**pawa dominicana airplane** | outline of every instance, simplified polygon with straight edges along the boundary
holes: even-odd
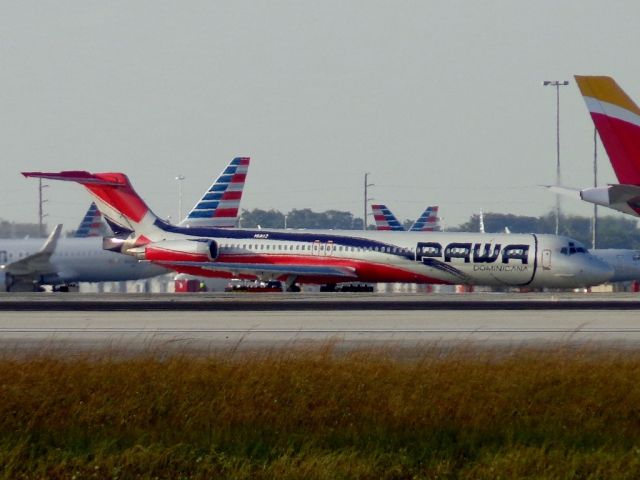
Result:
[[[336,284],[342,282],[401,282],[435,284],[459,284],[569,288],[595,285],[607,281],[613,273],[610,266],[589,254],[576,240],[552,235],[536,235],[424,232],[389,232],[367,231],[232,229],[193,226],[189,228],[169,224],[155,215],[133,189],[126,175],[119,173],[91,173],[84,171],[65,171],[61,172],[23,172],[23,176],[78,182],[88,190],[105,218],[121,232],[130,232],[126,239],[105,239],[105,248],[116,250],[173,270],[199,276],[280,279],[289,289],[296,283]]]

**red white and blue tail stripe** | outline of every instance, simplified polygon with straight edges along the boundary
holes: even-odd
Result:
[[[371,206],[373,214],[376,224],[376,229],[383,231],[404,231],[403,227],[391,211],[387,207],[386,205],[380,204],[375,204]]]
[[[75,233],[74,237],[78,238],[93,237],[103,236],[103,227],[102,216],[95,203],[96,202],[92,202],[89,208]]]
[[[250,161],[249,157],[238,157],[233,159],[213,184],[180,224],[182,226],[201,226],[229,228],[238,226],[238,213]]]
[[[428,206],[419,218],[415,222],[410,229],[410,231],[441,231],[438,214],[439,206]]]

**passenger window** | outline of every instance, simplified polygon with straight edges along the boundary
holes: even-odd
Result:
[[[566,247],[562,247],[560,251],[561,254],[566,255],[567,255],[567,249]]]

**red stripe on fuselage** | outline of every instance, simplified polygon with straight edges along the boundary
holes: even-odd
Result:
[[[338,258],[334,257],[287,255],[245,255],[223,254],[218,257],[216,261],[227,263],[248,264],[293,265],[309,265],[354,268],[358,278],[346,277],[320,276],[298,276],[299,281],[303,283],[328,283],[360,281],[365,282],[393,282],[439,284],[447,284],[448,282],[412,272],[396,266],[361,260]],[[163,264],[158,260],[158,264],[182,273],[208,277],[229,278],[225,276],[221,277],[220,272],[211,271],[205,268],[176,266]],[[176,260],[175,258],[165,258],[165,261]],[[246,275],[242,278],[256,278]],[[198,273],[193,273],[195,268]]]

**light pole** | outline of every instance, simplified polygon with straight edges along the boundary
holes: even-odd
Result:
[[[367,172],[364,176],[364,197],[363,220],[363,230],[367,231],[367,208],[368,202],[370,199],[368,197],[368,187],[373,186],[375,185],[372,183],[368,183],[368,176],[371,174]]]
[[[598,214],[598,205],[594,203],[593,208],[592,234],[592,248],[595,249],[597,244]],[[597,130],[598,129],[594,128],[594,160],[593,164],[594,182],[594,188],[598,187],[597,186]]]
[[[559,108],[559,96],[560,86],[565,86],[570,83],[567,81],[556,81],[558,80],[550,81],[543,81],[543,86],[554,86],[556,89],[556,146],[557,153],[556,172],[556,183],[559,187],[561,183],[560,156],[560,136],[559,121],[560,117]],[[560,199],[559,194],[556,194],[556,217],[555,234],[558,235],[559,231],[560,207]]]
[[[185,179],[186,177],[182,175],[179,175],[175,177],[175,179],[178,183],[178,217],[177,222],[183,221],[182,220],[182,183]]]
[[[43,189],[48,187],[48,185],[43,185],[41,177],[39,180],[39,209],[38,213],[39,221],[39,233],[40,237],[45,237],[44,226],[44,218],[48,215],[43,212],[43,208],[44,204],[47,200],[43,198]]]

